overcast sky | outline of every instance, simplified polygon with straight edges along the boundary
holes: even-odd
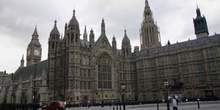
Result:
[[[139,29],[140,29],[143,18],[143,13],[145,2],[145,0],[0,0],[0,48],[1,52],[0,63],[0,71],[6,71],[8,73],[14,73],[19,66],[23,53],[26,65],[26,49],[31,40],[31,39],[36,24],[39,36],[39,40],[42,46],[42,60],[47,59],[48,41],[49,34],[54,25],[54,21],[56,18],[58,28],[60,33],[64,33],[64,25],[71,19],[73,10],[74,8],[76,11],[76,17],[80,25],[81,34],[83,34],[85,24],[87,27],[87,33],[92,27],[95,33],[95,39],[99,38],[100,32],[101,21],[103,17],[105,20],[107,36],[111,44],[113,34],[116,37],[118,50],[120,49],[123,36],[124,36],[124,29],[127,29],[127,34],[132,44],[132,48],[140,45]],[[220,32],[220,15],[218,11],[220,11],[220,0],[149,0],[150,7],[153,12],[154,18],[160,30],[161,40],[162,45],[165,45],[169,39],[172,45],[177,42],[181,42],[197,38],[194,34],[193,20],[196,16],[196,12],[197,4],[200,9],[202,14],[206,16],[210,35]]]

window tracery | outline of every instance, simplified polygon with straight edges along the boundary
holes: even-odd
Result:
[[[112,66],[111,68],[111,62],[112,64],[110,56],[106,53],[105,53],[101,55],[98,61],[98,88],[101,89],[111,89],[112,87],[112,77],[111,70]]]

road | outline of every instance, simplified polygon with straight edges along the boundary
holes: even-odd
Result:
[[[199,103],[200,109],[198,109],[198,103],[196,102],[185,102],[179,103],[178,108],[180,110],[220,110],[220,101],[216,101],[204,102],[200,101]],[[126,106],[126,110],[157,110],[157,105],[155,104],[145,104],[141,105],[137,105],[133,106],[134,105],[128,105]],[[120,110],[119,107],[117,108],[116,105],[114,109],[112,108],[114,107],[107,106],[103,107],[97,106],[91,106],[90,108],[86,107],[80,107],[66,108],[66,110],[116,110]],[[165,103],[163,103],[159,105],[159,110],[167,110],[167,107]],[[172,104],[170,104],[170,110],[174,110],[172,108]],[[120,109],[123,110],[123,108]]]

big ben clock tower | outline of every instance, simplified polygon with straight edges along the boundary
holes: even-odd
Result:
[[[37,32],[37,28],[35,27],[34,33],[33,33],[31,41],[28,46],[27,49],[27,54],[26,61],[27,59],[27,64],[26,64],[27,66],[35,63],[36,62],[42,61],[41,60],[41,54],[42,50],[41,45],[38,38],[39,36]]]

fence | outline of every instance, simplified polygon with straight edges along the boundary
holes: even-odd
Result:
[[[36,109],[40,108],[40,106],[35,104],[36,105],[32,104],[6,104],[2,103],[4,104],[0,104],[0,110],[38,110]]]

